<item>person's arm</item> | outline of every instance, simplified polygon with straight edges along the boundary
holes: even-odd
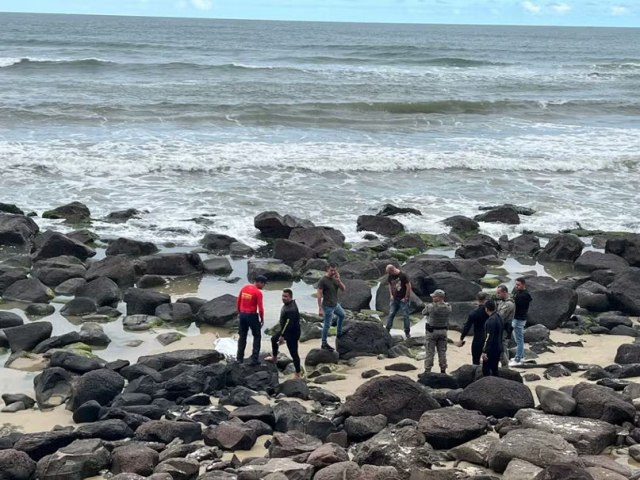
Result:
[[[507,301],[505,306],[505,315],[502,317],[505,318],[513,319],[515,314],[515,302],[513,301]]]
[[[463,327],[460,338],[460,342],[462,342],[466,336],[467,336],[470,331],[471,327],[473,324],[476,312],[475,308],[473,311],[469,313],[467,320]],[[474,332],[475,335],[478,332]]]
[[[445,303],[446,306],[449,313],[453,312],[452,311],[452,308],[450,304],[449,303]]]
[[[337,280],[338,284],[340,290],[345,291],[346,289],[345,285],[344,284],[341,280],[339,272],[336,272],[336,276],[334,278]]]
[[[288,327],[293,324],[299,324],[300,318],[299,311],[297,307],[286,309],[281,316],[281,332],[280,334],[281,338],[284,337],[285,332]]]
[[[263,297],[263,293],[259,290],[257,290],[257,304],[260,321],[261,326],[264,325],[264,316]]]
[[[492,321],[487,323],[485,329],[486,331],[485,342],[482,350],[484,354],[488,353],[489,347],[493,343],[496,332],[496,328],[495,323],[496,322]]]
[[[324,315],[323,314],[322,302],[323,300],[323,289],[320,285],[317,289],[317,302],[320,316]]]
[[[393,285],[392,284],[389,280],[389,275],[387,278],[389,294],[390,294],[390,299],[392,300],[394,297]]]
[[[412,289],[412,287],[411,282],[407,281],[406,288],[406,294],[404,300],[407,302],[411,301],[410,300]]]

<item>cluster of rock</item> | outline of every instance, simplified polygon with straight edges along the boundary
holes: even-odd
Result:
[[[5,402],[26,402],[44,409],[65,403],[77,425],[36,433],[11,433],[0,437],[0,472],[6,480],[81,479],[110,472],[115,480],[249,480],[253,479],[340,480],[476,479],[547,480],[570,478],[589,480],[638,480],[640,473],[602,453],[611,445],[640,459],[640,419],[635,408],[640,404],[640,384],[630,383],[618,390],[585,382],[558,390],[540,386],[536,390],[539,406],[518,372],[502,369],[500,377],[482,377],[480,368],[468,364],[449,374],[422,373],[417,382],[403,375],[373,376],[344,401],[330,391],[299,379],[280,381],[279,368],[287,371],[291,361],[282,356],[277,365],[264,363],[257,367],[224,361],[224,356],[214,350],[182,350],[141,357],[134,365],[122,360],[90,368],[70,360],[46,369],[34,380],[35,400],[25,395],[3,395]],[[241,459],[224,453],[251,449],[257,444],[265,445],[265,456]],[[619,350],[620,360],[639,360],[640,350],[636,345]],[[320,362],[337,362],[337,353],[315,350],[310,357]],[[306,361],[310,378],[319,378],[328,365]]]

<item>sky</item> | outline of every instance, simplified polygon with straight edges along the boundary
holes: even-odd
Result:
[[[64,13],[179,17],[275,20],[371,22],[408,23],[532,25],[640,27],[640,0],[635,0],[0,0],[0,12]]]

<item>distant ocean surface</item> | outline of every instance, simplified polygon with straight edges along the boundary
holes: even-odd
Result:
[[[479,205],[509,202],[533,207],[539,211],[518,227],[484,224],[485,233],[514,235],[523,229],[551,232],[581,224],[585,228],[640,231],[640,48],[640,29],[308,23],[18,14],[0,14],[0,200],[37,212],[78,199],[88,205],[97,219],[116,209],[136,208],[147,213],[120,226],[96,221],[92,229],[104,234],[195,246],[206,231],[224,232],[257,246],[252,217],[264,210],[278,210],[342,229],[351,241],[361,237],[355,230],[357,215],[374,212],[385,202],[419,208],[425,215],[400,217],[410,231],[444,232],[440,219],[457,214],[474,216]]]

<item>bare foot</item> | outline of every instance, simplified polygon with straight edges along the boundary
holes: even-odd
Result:
[[[277,360],[276,357],[272,356],[268,356],[263,359],[267,362],[276,363]]]

